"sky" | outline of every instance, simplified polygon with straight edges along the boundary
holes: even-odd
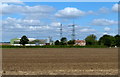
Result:
[[[77,39],[84,40],[88,35],[92,34],[96,35],[98,39],[105,34],[114,35],[118,34],[118,6],[117,2],[17,2],[11,3],[7,2],[3,2],[1,6],[0,7],[2,6],[2,12],[0,15],[1,17],[2,15],[2,30],[1,29],[2,33],[2,42],[9,41],[14,38],[20,38],[24,35],[25,35],[29,38],[44,39],[48,38],[50,36],[54,40],[60,39],[60,24],[64,25],[63,26],[63,37],[67,37],[69,41],[72,37],[71,38],[72,31],[72,27],[69,25],[72,25],[74,21],[75,27],[75,39]]]
[[[25,2],[119,2],[119,0],[1,0],[1,2],[22,2],[20,1]]]

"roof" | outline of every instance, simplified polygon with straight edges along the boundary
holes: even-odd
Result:
[[[17,38],[12,39],[10,40],[10,44],[11,44],[15,43],[13,42],[20,39]]]
[[[85,43],[85,40],[75,40],[75,43]]]
[[[29,41],[33,41],[37,39],[33,38],[29,38],[28,37]],[[21,39],[20,37],[19,39]]]
[[[31,38],[27,38],[29,39],[29,43],[30,42],[37,40],[38,40],[38,42],[42,44],[47,43],[47,39],[39,39]],[[16,38],[11,40],[11,44],[14,44],[14,42],[20,42],[20,39],[22,38]]]

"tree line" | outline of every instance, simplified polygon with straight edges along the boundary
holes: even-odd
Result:
[[[88,36],[84,39],[86,41],[86,45],[90,45],[88,46],[93,45],[101,45],[109,47],[114,47],[115,46],[120,47],[120,35],[110,36],[112,35],[103,35],[103,36],[99,38],[99,39],[98,41],[96,35],[92,34]],[[75,44],[75,40],[69,40],[68,42],[66,37],[64,37],[59,40],[56,40],[55,43],[55,45],[74,45]]]
[[[86,41],[86,45],[90,46],[93,45],[91,46],[96,45],[98,45],[110,47],[114,47],[115,46],[120,47],[120,35],[110,36],[112,35],[104,35],[97,40],[97,39],[96,35],[92,34],[88,36],[84,39]],[[56,45],[74,45],[75,44],[75,40],[70,40],[68,41],[66,37],[63,37],[59,40],[57,40],[53,43]],[[27,45],[29,40],[25,35],[21,37],[19,44],[22,44],[24,47],[26,43]]]
[[[110,36],[112,35],[103,35],[103,36],[99,38],[99,39],[98,41],[96,36],[92,34],[93,35],[90,35],[85,38],[86,42],[86,45],[103,45],[109,47],[114,47],[115,46],[120,47],[120,35]]]

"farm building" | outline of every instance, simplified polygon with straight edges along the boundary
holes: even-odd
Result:
[[[52,45],[53,43],[53,42],[50,38],[46,39],[38,39],[32,38],[28,38],[29,40],[28,44],[25,45],[28,46],[39,46],[48,45]],[[16,39],[11,39],[10,44],[16,46],[20,46],[19,41],[20,43],[20,38],[14,38]]]
[[[75,45],[84,46],[86,45],[86,41],[84,40],[75,40]]]

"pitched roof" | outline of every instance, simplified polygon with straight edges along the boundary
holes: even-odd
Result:
[[[75,43],[85,43],[85,40],[75,40]]]

